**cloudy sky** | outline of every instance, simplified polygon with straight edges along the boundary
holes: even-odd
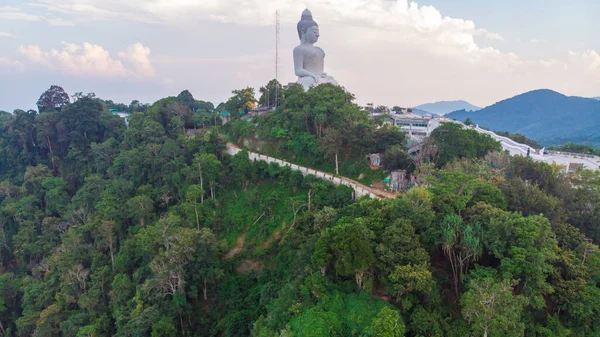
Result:
[[[299,43],[295,26],[304,7],[310,8],[322,32],[318,45],[326,51],[326,72],[356,95],[359,103],[411,106],[433,101],[463,99],[480,106],[486,106],[505,98],[533,89],[548,88],[567,94],[587,97],[600,95],[600,0],[512,0],[496,1],[458,0],[423,0],[415,3],[402,0],[25,0],[0,0],[0,110],[34,108],[38,96],[52,84],[62,85],[69,94],[77,92],[95,92],[99,97],[127,103],[134,99],[149,103],[188,88],[196,98],[216,103],[226,100],[232,90],[248,85],[257,88],[274,77],[275,40],[274,13],[279,8],[281,15],[280,82],[295,82],[292,65],[292,49]]]

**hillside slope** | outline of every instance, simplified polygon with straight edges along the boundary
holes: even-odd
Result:
[[[468,117],[476,124],[491,129],[523,134],[534,140],[542,141],[543,145],[551,145],[569,142],[588,142],[592,144],[600,144],[600,101],[588,98],[566,96],[555,91],[542,89],[528,92],[499,102],[475,112],[470,112],[462,110],[450,113],[446,116],[463,122]]]

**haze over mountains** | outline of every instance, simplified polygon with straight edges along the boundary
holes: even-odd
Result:
[[[472,112],[461,110],[450,113],[446,117],[462,121],[469,117],[474,123],[492,130],[523,134],[536,141],[541,141],[543,146],[562,144],[568,142],[583,143],[587,142],[591,145],[600,146],[600,100],[573,96],[567,96],[551,90],[541,89],[528,92],[496,103],[480,110]]]
[[[459,110],[473,111],[482,109],[463,100],[458,100],[456,101],[438,101],[440,102],[422,104],[413,108],[414,109],[423,111],[439,115],[444,115],[451,112]]]

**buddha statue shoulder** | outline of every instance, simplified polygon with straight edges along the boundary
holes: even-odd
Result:
[[[327,75],[324,71],[324,64],[325,52],[320,48],[314,45],[320,37],[318,24],[313,19],[312,14],[307,8],[303,13],[297,27],[298,32],[301,43],[293,50],[295,73],[298,78],[297,83],[301,85],[306,92],[312,87],[324,83],[330,83],[337,84],[334,78]]]

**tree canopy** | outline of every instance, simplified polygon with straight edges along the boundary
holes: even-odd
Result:
[[[583,171],[568,176],[552,165],[498,153],[498,144],[458,125],[446,124],[435,130],[428,144],[441,160],[416,160],[406,155],[405,135],[396,128],[380,125],[353,102],[354,97],[342,88],[324,84],[307,92],[294,85],[283,91],[281,104],[274,112],[245,121],[241,116],[223,126],[212,103],[198,101],[187,89],[176,97],[167,97],[147,106],[136,101],[127,105],[81,94],[65,104],[43,103],[40,112],[17,110],[0,116],[0,336],[269,336],[489,336],[597,336],[600,332],[600,172]],[[225,150],[227,141],[259,146],[273,155],[333,167],[338,162],[340,175],[384,171],[351,163],[366,162],[365,154],[384,153],[384,165],[391,169],[415,165],[416,185],[392,198],[355,198],[351,188],[260,160],[251,160],[246,148],[231,157]],[[231,103],[243,112],[249,90],[243,89]],[[109,111],[114,107],[131,111],[129,125]]]

